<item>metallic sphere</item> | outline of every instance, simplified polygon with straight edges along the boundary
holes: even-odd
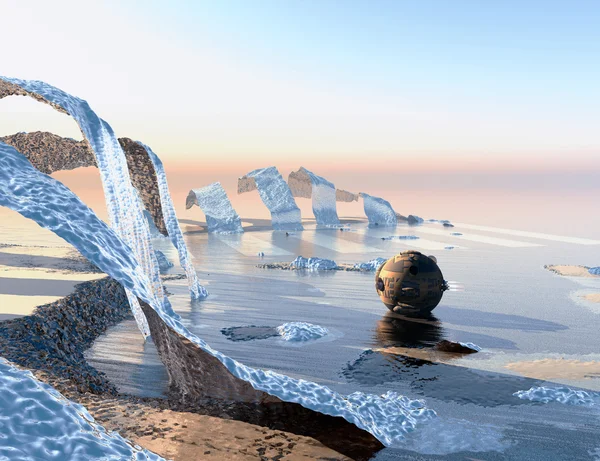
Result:
[[[382,301],[391,311],[408,315],[426,316],[438,305],[442,297],[443,292],[448,289],[447,283],[444,279],[435,257],[424,255],[418,251],[410,250],[401,253],[391,258],[378,268],[375,277],[376,290]]]

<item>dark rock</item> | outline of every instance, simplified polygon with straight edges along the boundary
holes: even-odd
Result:
[[[446,340],[442,340],[435,345],[433,349],[443,352],[457,353],[466,354],[470,354],[478,352],[477,350],[470,348],[459,343]]]

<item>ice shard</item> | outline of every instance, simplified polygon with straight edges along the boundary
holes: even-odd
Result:
[[[163,217],[170,239],[178,252],[181,266],[185,270],[192,299],[204,299],[208,296],[208,292],[199,282],[183,237],[176,215],[173,203],[170,195],[165,171],[162,162],[158,156],[154,153],[150,147],[138,141],[137,143],[145,149],[153,165],[157,180]]]
[[[409,399],[394,392],[388,392],[379,396],[357,392],[345,396],[325,386],[266,370],[250,368],[213,349],[204,341],[190,332],[171,309],[169,303],[156,293],[153,280],[129,246],[71,191],[59,182],[35,169],[27,159],[10,146],[0,143],[0,206],[6,206],[37,222],[72,244],[90,261],[123,285],[128,291],[142,300],[141,306],[153,333],[153,338],[175,384],[189,390],[200,389],[207,392],[222,393],[232,389],[239,398],[253,398],[263,402],[268,398],[299,404],[307,409],[342,418],[371,434],[386,445],[401,443],[407,433],[437,415],[421,401]]]
[[[272,223],[273,230],[304,230],[301,221],[301,213],[295,201],[288,185],[275,166],[267,168],[257,169],[238,179],[238,194],[258,190],[260,197],[271,213]]]
[[[288,178],[288,184],[294,197],[312,198],[312,208],[317,224],[329,226],[340,224],[336,208],[336,190],[334,184],[328,181],[324,178],[315,174],[301,166],[298,171],[291,172]]]
[[[361,192],[359,195],[363,198],[364,206],[364,211],[368,219],[370,226],[397,226],[397,215],[391,206],[389,202],[381,198],[377,197]]]
[[[208,228],[208,232],[227,234],[244,232],[242,227],[240,218],[232,206],[230,201],[220,181],[201,188],[190,190],[186,200],[186,210],[195,205],[199,207],[205,215]]]

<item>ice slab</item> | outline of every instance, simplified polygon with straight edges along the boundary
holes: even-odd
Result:
[[[228,234],[231,233],[240,233],[244,232],[242,227],[240,218],[232,206],[230,201],[225,191],[220,182],[216,182],[202,188],[194,189],[190,190],[186,202],[186,209],[191,208],[194,204],[198,206],[206,216],[206,220],[208,227],[208,232]]]

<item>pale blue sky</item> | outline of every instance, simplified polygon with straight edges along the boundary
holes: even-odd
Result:
[[[24,2],[0,0],[6,25],[0,32],[4,54],[0,74],[45,80],[86,99],[122,135],[144,140],[164,156],[211,159],[218,163],[224,156],[270,163],[282,158],[296,164],[300,158],[324,164],[347,159],[359,169],[365,156],[376,154],[383,159],[405,160],[407,166],[465,164],[467,170],[480,163],[493,168],[517,161],[525,165],[576,166],[583,170],[600,169],[600,1],[437,1],[225,0],[203,1]],[[22,120],[0,111],[0,124],[11,128]],[[27,107],[21,118],[35,120]]]

